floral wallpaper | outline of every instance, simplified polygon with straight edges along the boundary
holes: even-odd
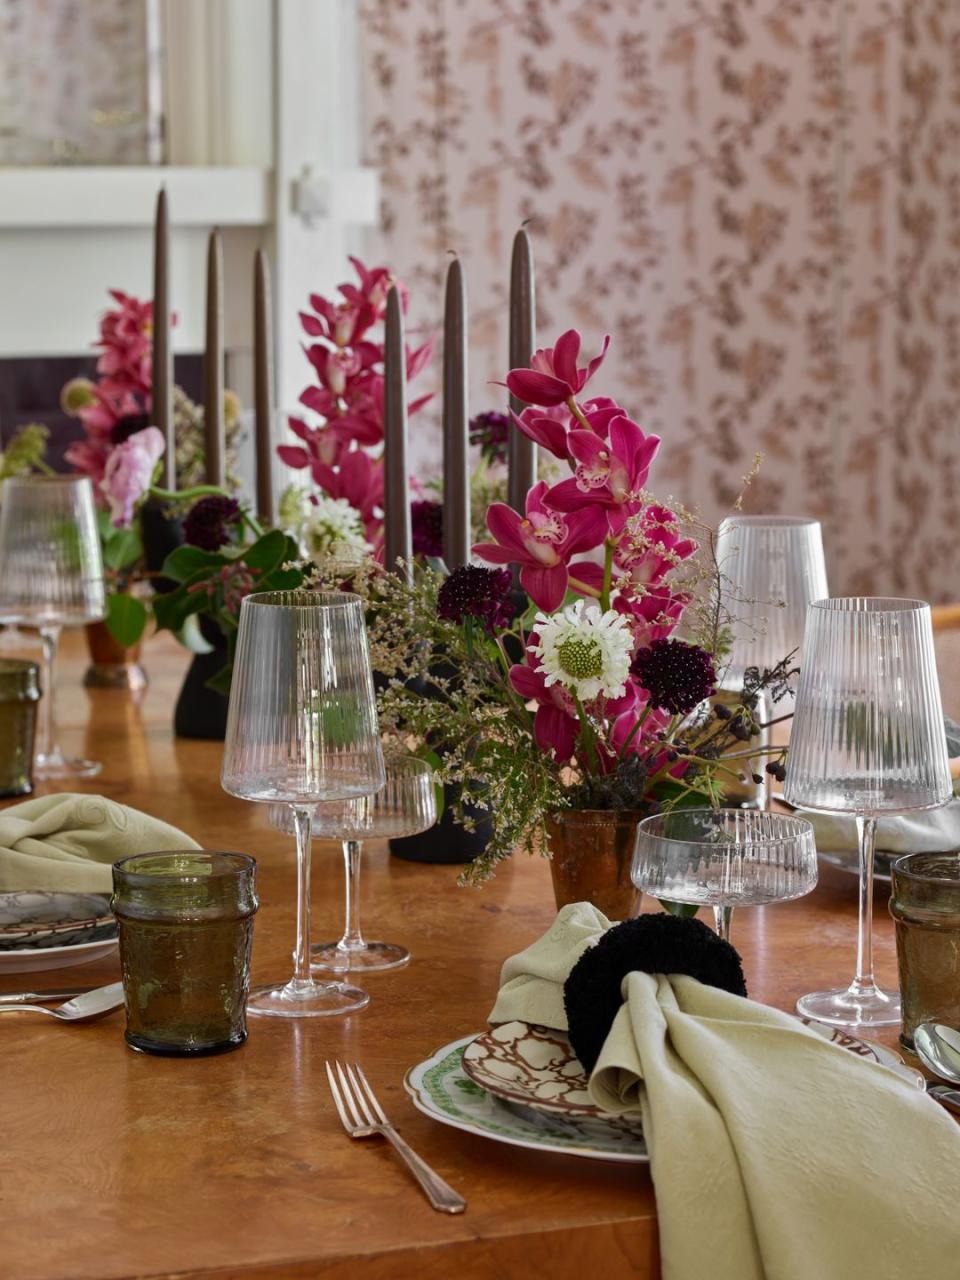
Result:
[[[0,164],[145,164],[162,160],[162,121],[159,98],[160,36],[158,0],[0,0]]]
[[[734,500],[758,450],[764,461],[746,496],[747,510],[815,514],[825,521],[833,591],[913,591],[933,599],[960,598],[960,557],[948,558],[960,534],[956,455],[960,434],[960,7],[950,0],[877,0],[861,6],[826,0],[363,0],[366,160],[383,171],[383,224],[371,251],[394,265],[413,290],[412,322],[428,330],[441,324],[443,278],[451,250],[463,257],[469,285],[473,407],[500,407],[506,348],[506,294],[512,234],[526,220],[536,248],[539,335],[545,341],[573,323],[591,348],[609,330],[615,340],[597,390],[611,389],[666,440],[653,476],[657,486],[716,520]],[[438,436],[425,417],[414,446],[424,467],[439,466]]]

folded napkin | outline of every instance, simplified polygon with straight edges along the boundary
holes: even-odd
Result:
[[[197,842],[176,828],[149,815],[101,796],[64,793],[37,797],[0,812],[0,892],[27,890],[52,890],[102,893],[112,891],[111,863],[122,857],[138,853],[199,847]]]
[[[915,852],[940,852],[960,849],[960,800],[954,799],[942,807],[907,815],[901,815],[878,819],[876,850],[898,855]],[[799,809],[800,815],[810,821],[813,826],[817,848],[824,851],[856,851],[858,847],[856,821],[853,817]]]
[[[956,1211],[956,1188],[960,1183],[960,1130],[939,1106],[890,1069],[869,1064],[814,1034],[787,1014],[678,975],[668,976],[631,972],[622,983],[623,1000],[590,1079],[590,1095],[613,1115],[640,1108],[657,1199],[663,1277],[667,1280],[819,1280],[900,1280],[913,1274],[929,1280],[955,1280],[960,1271],[960,1216]],[[575,962],[611,923],[594,907],[582,902],[563,908],[547,935],[505,963],[491,1023],[520,1019],[566,1030],[562,986]]]

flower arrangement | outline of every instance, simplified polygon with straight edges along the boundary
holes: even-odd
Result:
[[[530,368],[508,372],[506,386],[528,406],[514,419],[517,427],[555,457],[567,474],[554,484],[540,479],[528,493],[523,514],[495,501],[485,514],[489,537],[472,548],[478,562],[448,573],[435,561],[397,576],[369,563],[352,584],[367,600],[373,664],[386,682],[379,699],[382,728],[426,753],[455,794],[456,819],[471,826],[470,811],[486,811],[493,832],[485,852],[464,874],[478,882],[515,849],[544,849],[547,818],[566,809],[649,810],[668,805],[719,802],[725,780],[756,771],[767,749],[753,747],[763,690],[775,701],[784,693],[790,672],[788,659],[772,671],[749,673],[738,701],[710,704],[722,674],[726,642],[712,532],[684,511],[660,502],[646,487],[659,446],[612,398],[583,394],[602,364],[609,340],[590,362],[580,364],[580,334],[570,329],[550,348],[535,352]],[[323,573],[313,572],[307,579],[327,586]],[[777,748],[768,768],[780,768]]]
[[[149,616],[145,602],[131,593],[130,587],[148,577],[138,512],[153,488],[165,446],[163,435],[150,421],[153,304],[118,290],[109,291],[116,305],[101,317],[95,380],[74,377],[61,390],[61,406],[67,415],[80,419],[85,437],[69,446],[65,457],[77,472],[90,476],[100,509],[99,523],[105,569],[109,579],[106,624],[115,640],[124,647],[135,644],[144,630]],[[195,486],[203,480],[203,413],[178,387],[174,398],[178,486]],[[231,391],[224,398],[228,462],[232,462],[240,426],[240,402]]]
[[[154,597],[153,607],[158,629],[168,629],[183,637],[193,619],[204,618],[211,624],[202,632],[207,648],[220,647],[223,651],[223,665],[207,684],[222,695],[229,692],[241,602],[250,592],[289,589],[302,585],[305,572],[294,563],[301,552],[294,537],[278,529],[264,531],[252,513],[235,499],[224,494],[210,493],[196,501],[182,522],[184,543],[169,554],[162,567],[162,576],[176,584],[172,589]]]
[[[346,503],[360,515],[366,540],[377,550],[381,545],[383,516],[384,350],[382,339],[374,332],[385,318],[387,293],[398,282],[403,312],[407,313],[408,293],[385,266],[369,269],[356,258],[350,258],[359,282],[341,284],[334,299],[311,293],[309,311],[300,312],[301,325],[310,342],[304,348],[316,379],[301,393],[300,401],[313,417],[290,417],[288,426],[302,444],[278,446],[279,457],[294,470],[308,470],[317,491],[307,495],[306,502],[319,507],[322,496]],[[430,363],[435,343],[433,337],[406,353],[406,377],[410,382]],[[297,504],[302,500],[285,495],[287,511],[298,514],[294,525],[311,523],[311,515]],[[431,393],[412,400],[407,411],[412,416],[433,397]]]

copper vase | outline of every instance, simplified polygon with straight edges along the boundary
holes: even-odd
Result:
[[[148,679],[145,671],[139,662],[141,641],[128,648],[122,646],[112,637],[104,621],[86,624],[86,634],[91,663],[84,676],[83,682],[86,687],[121,688],[139,692],[147,687]]]
[[[570,810],[555,813],[546,820],[551,856],[551,872],[557,908],[577,901],[589,901],[612,920],[621,921],[639,914],[641,893],[631,882],[631,869],[637,823],[647,814],[634,811]]]

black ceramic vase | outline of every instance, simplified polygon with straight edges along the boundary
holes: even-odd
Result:
[[[205,639],[215,647],[210,652],[195,654],[188,669],[176,703],[174,723],[176,737],[205,740],[222,741],[225,736],[228,702],[226,696],[207,687],[207,681],[217,674],[227,661],[226,641],[219,629],[208,618],[200,618],[200,629]]]
[[[444,786],[444,811],[438,822],[427,831],[412,836],[390,839],[389,846],[392,855],[403,860],[438,865],[468,864],[485,849],[492,833],[490,820],[486,812],[467,805],[467,813],[476,821],[476,829],[471,832],[455,821],[450,805],[455,794],[455,788]]]

